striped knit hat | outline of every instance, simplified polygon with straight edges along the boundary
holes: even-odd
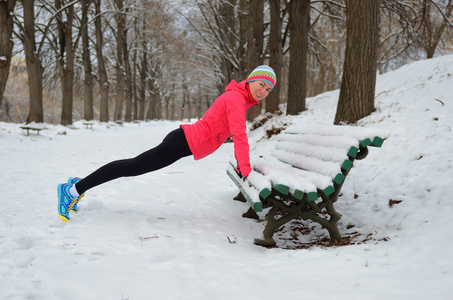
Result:
[[[246,83],[250,82],[251,81],[260,80],[268,82],[271,86],[272,90],[273,89],[276,83],[276,76],[274,71],[271,67],[264,65],[262,65],[255,68],[246,79]]]

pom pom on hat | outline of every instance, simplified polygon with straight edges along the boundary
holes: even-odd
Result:
[[[262,65],[255,68],[246,79],[246,83],[250,82],[251,81],[260,80],[268,82],[271,86],[272,90],[273,89],[276,83],[276,76],[274,71],[271,67],[264,65]]]

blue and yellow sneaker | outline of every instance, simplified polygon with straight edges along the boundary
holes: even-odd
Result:
[[[73,184],[65,183],[63,184],[59,184],[57,187],[58,199],[57,206],[57,210],[60,217],[63,221],[68,221],[70,220],[69,215],[69,213],[75,204],[77,204],[80,200],[81,196],[77,197],[72,196],[69,191],[72,185]]]
[[[72,185],[80,181],[81,179],[82,181],[82,178],[76,177],[70,177],[67,182]],[[71,210],[76,213],[78,212],[78,204],[76,204],[78,203],[74,204]],[[85,195],[86,194],[83,194],[81,195],[80,196],[79,202]]]

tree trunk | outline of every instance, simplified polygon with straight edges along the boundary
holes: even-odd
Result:
[[[133,100],[132,81],[132,74],[130,60],[129,55],[129,51],[127,43],[127,34],[125,31],[124,37],[125,41],[124,42],[124,65],[126,73],[125,76],[125,105],[126,103],[125,120],[127,122],[131,122],[132,120],[132,104]]]
[[[74,52],[72,32],[73,32],[74,4],[72,4],[59,13],[60,17],[57,18],[58,40],[59,47],[57,55],[57,63],[62,84],[62,102],[61,125],[68,125],[72,124],[73,96],[74,63]],[[61,0],[55,0],[55,9],[60,10],[62,6]],[[64,18],[61,15],[66,12],[66,22],[63,22]]]
[[[296,115],[305,110],[306,106],[307,80],[307,64],[308,42],[308,36],[310,17],[310,0],[291,0],[289,10],[290,50],[290,57],[288,79],[288,89],[287,112],[288,115]]]
[[[377,52],[379,40],[379,10],[380,0],[361,1],[347,0],[346,5],[347,38],[346,43],[344,68],[343,73],[338,104],[334,124],[351,124],[368,115],[375,110],[374,101],[377,66]]]
[[[146,118],[147,120],[151,120],[158,119],[158,110],[156,96],[153,94],[150,95],[148,110],[147,111]]]
[[[14,43],[11,40],[13,29],[13,21],[14,17],[13,14],[16,2],[16,0],[12,1],[0,1],[0,105],[2,104],[3,96],[6,85],[8,79],[10,66],[11,65],[12,51]]]
[[[100,91],[100,115],[99,120],[102,122],[108,122],[109,120],[108,102],[109,92],[109,86],[107,74],[105,64],[103,52],[103,40],[101,20],[101,0],[95,0],[95,6],[96,16],[95,20],[96,36],[96,53],[98,65],[98,71]]]
[[[89,46],[88,23],[88,14],[89,4],[92,2],[89,0],[82,0],[82,18],[81,27],[82,35],[83,55],[84,77],[85,75],[84,86],[84,120],[93,120],[93,95],[94,77],[92,71],[91,56]]]
[[[126,27],[126,17],[129,13],[129,9],[125,7],[124,18],[124,31],[122,36],[123,50],[124,63],[125,75],[125,105],[126,103],[125,120],[127,122],[132,122],[132,102],[133,98],[132,91],[132,76],[130,58],[129,54],[130,48],[128,44],[128,40],[127,38],[128,34],[128,30]]]
[[[228,48],[232,49],[235,41],[234,33],[235,31],[235,10],[234,12],[235,5],[235,1],[229,0],[225,0],[220,3],[218,10],[220,21],[217,21],[219,27],[225,37],[223,44],[221,42],[221,46],[224,52],[228,55]],[[234,79],[238,80],[237,72],[235,72],[235,67],[231,61],[231,59],[228,59],[222,56],[221,61],[221,69],[223,77],[222,82],[219,87],[219,91],[220,93],[224,92],[224,88],[230,81]]]
[[[117,79],[116,88],[116,101],[114,117],[114,121],[121,120],[124,100],[125,85],[124,66],[123,55],[125,46],[123,37],[125,29],[125,16],[123,10],[123,0],[115,0],[117,12],[116,14],[117,28],[117,54],[116,75]]]
[[[277,78],[277,81],[281,80],[282,58],[283,60],[282,47],[282,20],[280,16],[281,0],[269,0],[270,10],[271,24],[269,40],[269,46],[270,58],[269,65],[273,68]],[[278,110],[278,106],[280,101],[280,91],[281,83],[275,86],[273,90],[266,99],[266,112],[274,113]]]
[[[139,114],[138,118],[141,120],[145,120],[145,102],[146,98],[147,80],[146,78],[148,73],[148,58],[147,45],[147,41],[145,37],[146,23],[147,22],[143,21],[142,28],[140,35],[142,40],[142,57],[140,69],[140,88],[139,92],[140,96],[139,97],[140,99]]]
[[[138,56],[138,52],[137,47],[134,47],[133,56],[132,85],[132,100],[133,98],[132,104],[133,110],[132,108],[133,120],[138,120],[138,103],[139,101],[137,93],[137,76],[134,75],[137,74],[138,63],[139,63],[137,58]],[[137,30],[134,31],[137,32]]]
[[[435,51],[437,48],[447,24],[447,20],[449,19],[452,14],[453,7],[452,0],[448,0],[448,2],[446,5],[445,19],[444,17],[442,21],[438,27],[436,27],[437,23],[438,20],[434,21],[431,21],[433,29],[433,31],[428,40],[429,41],[431,41],[425,47],[426,54],[428,59],[433,58]],[[425,17],[429,19],[429,16]]]
[[[247,72],[248,74],[255,68],[263,63],[264,25],[263,27],[264,15],[263,13],[264,9],[264,1],[260,0],[250,0],[248,7],[248,15],[247,44]],[[251,109],[247,112],[247,120],[251,121],[252,120],[259,115],[261,111],[262,102],[258,107]]]
[[[239,29],[238,33],[239,37],[239,43],[237,51],[237,55],[239,63],[239,72],[238,77],[239,75],[240,80],[244,80],[248,76],[247,69],[246,44],[247,46],[247,13],[246,15],[247,7],[247,0],[239,0],[239,9],[238,13],[239,23]]]
[[[162,107],[157,89],[155,83],[154,79],[149,79],[147,80],[147,84],[150,94],[150,101],[148,109],[146,118],[149,119],[161,119],[162,114],[161,109]],[[153,77],[155,76],[150,76]]]
[[[190,113],[191,115],[190,108],[190,95],[189,88],[187,82],[187,80],[185,76],[183,76],[183,79],[181,83],[182,85],[182,96],[181,111],[181,115],[179,116],[179,120],[183,121],[186,116],[190,122]]]
[[[24,49],[26,61],[29,85],[29,112],[26,123],[36,122],[41,123],[44,121],[43,114],[43,68],[36,48],[35,33],[35,25],[34,4],[34,0],[22,0],[22,3],[24,11]]]

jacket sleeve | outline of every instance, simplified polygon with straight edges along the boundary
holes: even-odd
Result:
[[[234,148],[235,153],[235,157],[238,162],[242,174],[245,178],[250,174],[251,170],[250,160],[249,155],[249,147],[247,135],[246,130],[246,121],[245,114],[246,110],[245,106],[245,102],[241,94],[240,98],[235,97],[226,102],[226,110],[229,126],[230,131],[233,136]]]

